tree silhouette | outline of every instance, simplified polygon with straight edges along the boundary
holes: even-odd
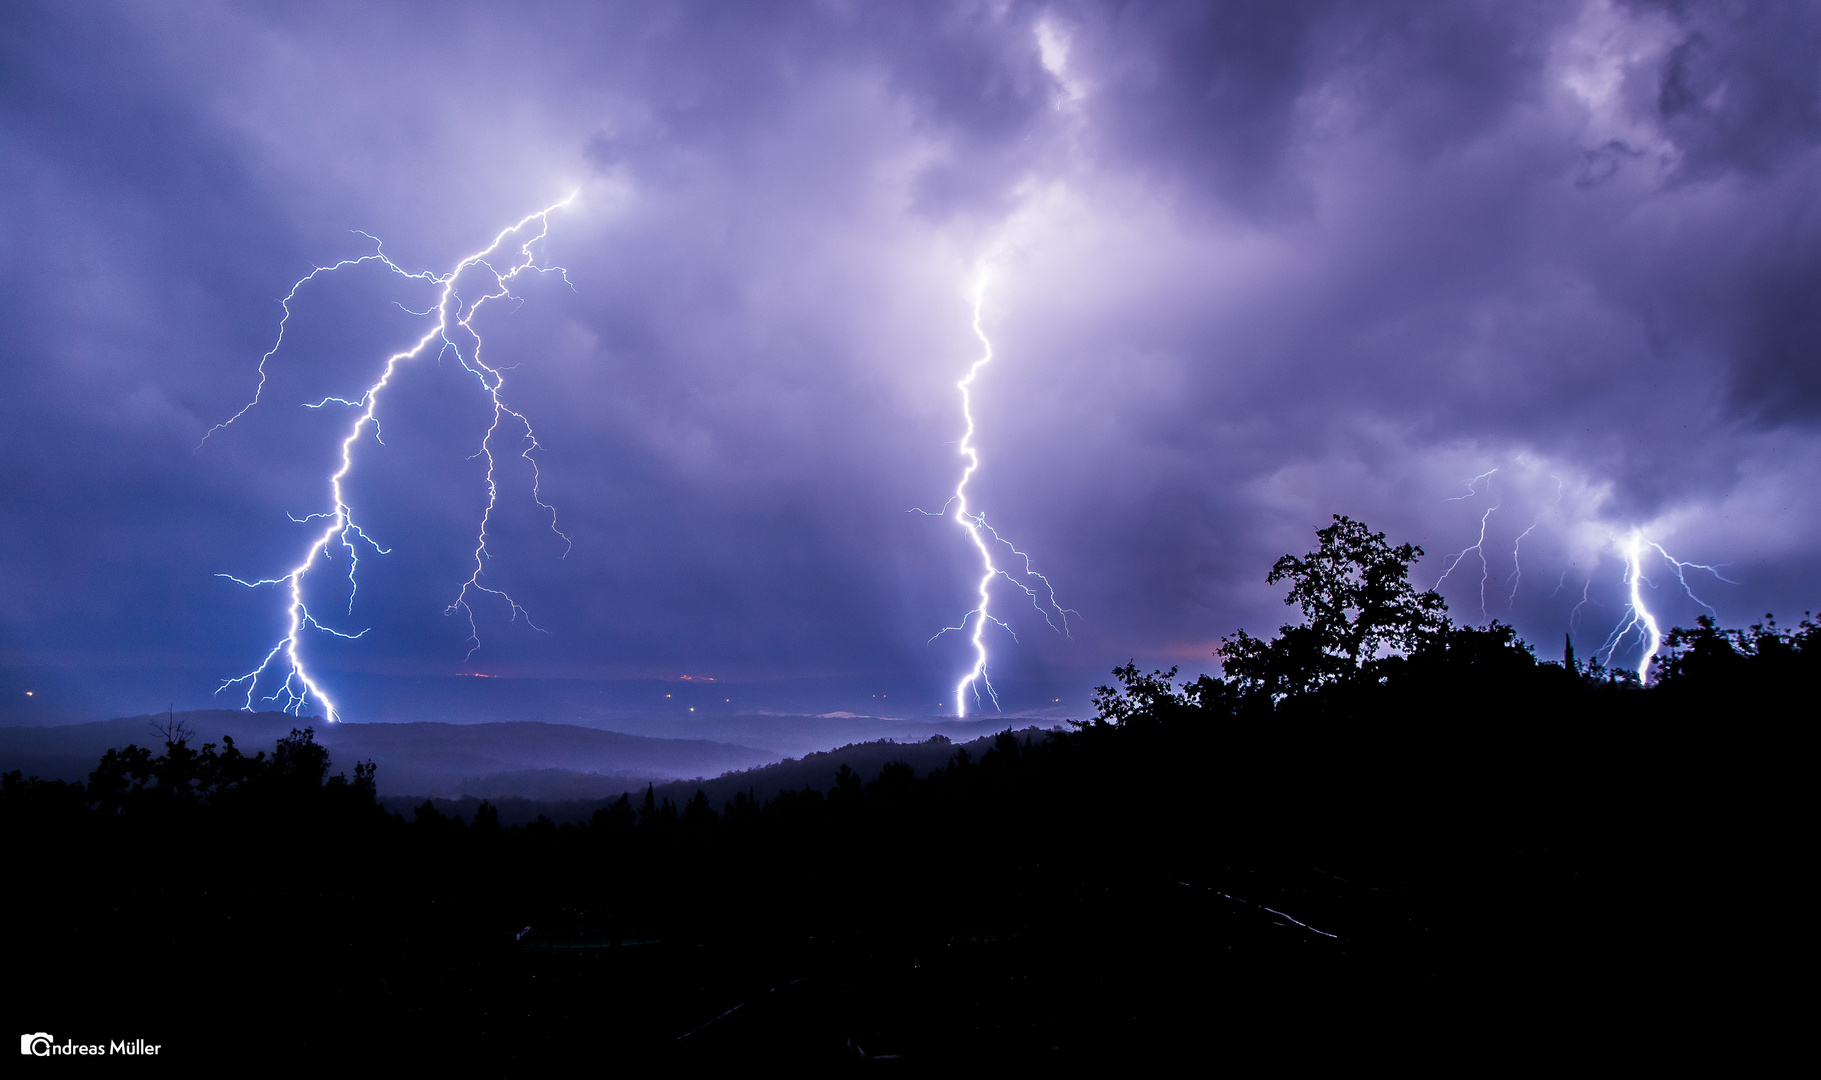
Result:
[[[719,817],[713,809],[707,795],[700,787],[685,804],[681,814],[681,825],[692,833],[697,835],[712,829],[719,821]]]
[[[300,730],[293,728],[289,735],[278,740],[272,760],[272,769],[277,780],[283,784],[293,784],[300,787],[320,787],[326,777],[329,766],[329,755],[326,748],[315,742],[313,726]]]
[[[596,829],[621,833],[628,831],[634,826],[636,816],[628,793],[622,793],[616,801],[595,811],[590,824]],[[483,803],[483,809],[493,809],[488,805]],[[478,827],[479,818],[477,810],[476,823]],[[494,819],[497,825],[497,812]]]
[[[1211,705],[1226,687],[1220,681],[1204,676],[1178,690],[1171,682],[1179,670],[1174,666],[1167,671],[1156,670],[1148,675],[1142,673],[1133,661],[1112,672],[1123,683],[1120,689],[1105,685],[1097,687],[1093,696],[1097,715],[1093,720],[1071,721],[1076,727],[1138,725],[1162,723],[1198,712]],[[964,760],[967,752],[958,751]]]
[[[1267,583],[1292,582],[1284,603],[1301,607],[1304,625],[1284,624],[1275,640],[1263,641],[1240,630],[1224,641],[1218,653],[1227,676],[1237,681],[1242,692],[1274,700],[1305,693],[1352,677],[1388,654],[1411,652],[1449,627],[1444,599],[1435,591],[1418,592],[1409,580],[1410,567],[1425,552],[1413,543],[1390,547],[1384,534],[1342,515],[1334,515],[1332,526],[1317,530],[1318,548],[1301,557],[1287,554],[1278,559],[1267,576]]]

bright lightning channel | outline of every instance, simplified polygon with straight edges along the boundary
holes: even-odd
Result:
[[[1648,683],[1649,669],[1662,645],[1662,626],[1646,604],[1642,587],[1652,584],[1645,573],[1644,563],[1652,549],[1674,572],[1685,595],[1717,618],[1717,610],[1694,592],[1687,575],[1689,570],[1703,570],[1729,585],[1739,583],[1723,576],[1719,565],[1699,564],[1676,559],[1660,544],[1647,538],[1639,528],[1614,542],[1626,567],[1621,581],[1627,587],[1628,603],[1619,621],[1595,652],[1604,654],[1604,662],[1609,668],[1617,651],[1634,636],[1643,649],[1636,668],[1640,683]],[[1481,564],[1480,603],[1483,619],[1487,613],[1486,596],[1490,569],[1485,550],[1489,519],[1502,505],[1497,502],[1482,513],[1477,541],[1446,557],[1443,570],[1434,587],[1438,589],[1472,552]],[[1522,579],[1521,544],[1541,523],[1541,513],[1512,543],[1513,574],[1505,579],[1512,586],[1506,600],[1508,608],[1513,604]],[[1460,501],[1491,491],[1491,479],[1499,470],[1495,467],[1464,482],[1467,492],[1444,501]],[[1583,596],[1570,612],[1568,629],[1571,636],[1581,609],[1596,602],[1591,597],[1592,575],[1583,580]],[[1564,484],[1560,477],[1555,477],[1557,488],[1553,508],[1562,502]],[[1556,593],[1565,587],[1568,571],[1564,571]]]
[[[570,538],[557,527],[555,508],[541,500],[539,467],[531,452],[541,448],[528,419],[503,399],[504,373],[481,359],[482,340],[472,321],[489,301],[513,297],[512,284],[524,272],[566,274],[561,267],[539,265],[532,248],[548,235],[550,214],[571,204],[578,192],[566,198],[531,214],[500,231],[489,246],[460,260],[447,274],[406,271],[391,260],[376,237],[374,253],[316,268],[295,283],[281,302],[283,312],[275,345],[261,357],[254,398],[232,416],[209,430],[203,439],[234,423],[260,402],[267,379],[267,364],[281,348],[297,291],[317,277],[348,267],[377,261],[393,274],[441,287],[437,304],[419,315],[436,315],[436,323],[412,346],[388,356],[377,379],[357,398],[327,397],[307,408],[321,408],[333,403],[359,410],[341,443],[340,465],[328,478],[329,510],[290,519],[299,523],[326,521],[298,563],[279,577],[247,580],[228,574],[217,575],[247,587],[284,586],[288,594],[286,633],[253,670],[224,682],[215,692],[245,685],[244,710],[251,710],[262,679],[274,666],[282,667],[284,678],[263,700],[280,702],[281,710],[300,715],[314,696],[329,722],[339,721],[340,709],[307,667],[300,651],[303,631],[309,627],[343,639],[359,639],[367,630],[349,633],[324,625],[310,611],[304,598],[304,580],[319,561],[329,562],[337,545],[349,554],[349,612],[353,605],[361,542],[382,554],[389,553],[362,530],[344,492],[344,482],[354,468],[354,447],[370,426],[380,442],[379,399],[399,365],[427,354],[452,354],[492,398],[493,418],[474,457],[485,457],[488,500],[479,525],[473,569],[444,614],[464,613],[469,625],[470,658],[480,645],[470,598],[480,592],[503,599],[514,620],[522,617],[537,630],[523,607],[506,592],[481,584],[487,549],[487,529],[498,500],[493,443],[503,422],[523,428],[521,457],[532,466],[532,501],[550,516],[550,528],[568,544]],[[492,281],[476,299],[464,299],[457,286],[464,272],[477,269]],[[499,256],[513,249],[507,240],[535,225],[535,233],[517,244],[510,263],[499,262]]]
[[[1644,602],[1642,586],[1649,583],[1645,576],[1643,563],[1648,554],[1646,548],[1653,549],[1674,571],[1685,595],[1717,618],[1716,610],[1695,594],[1686,577],[1686,572],[1691,569],[1706,570],[1719,580],[1732,584],[1740,583],[1723,577],[1718,566],[1686,562],[1673,557],[1659,544],[1644,537],[1641,530],[1635,530],[1616,543],[1626,565],[1623,581],[1628,587],[1629,603],[1625,613],[1600,648],[1606,655],[1606,664],[1610,666],[1613,656],[1620,646],[1635,632],[1644,648],[1636,669],[1640,684],[1647,683],[1650,665],[1654,660],[1663,640],[1660,624]]]
[[[980,452],[975,445],[976,423],[971,410],[973,385],[982,368],[994,358],[994,348],[981,323],[988,277],[982,272],[974,290],[972,329],[983,350],[956,385],[960,393],[964,428],[958,451],[966,462],[954,492],[941,511],[933,513],[914,508],[913,512],[942,518],[952,506],[954,518],[980,556],[982,573],[977,585],[978,604],[965,614],[956,626],[945,627],[929,640],[933,641],[947,632],[967,632],[971,621],[969,639],[974,649],[974,663],[955,685],[956,717],[966,717],[970,692],[976,704],[981,704],[981,688],[998,711],[1000,702],[987,674],[989,654],[984,636],[988,622],[1000,626],[1017,641],[1016,635],[1006,623],[990,613],[991,585],[995,578],[1003,578],[1023,591],[1051,628],[1068,635],[1068,615],[1080,613],[1059,606],[1051,580],[1034,570],[1030,556],[1013,545],[987,524],[984,512],[970,512],[966,487],[980,467]],[[993,548],[1002,545],[1023,560],[1023,575],[1041,582],[1042,595],[995,564]],[[1052,611],[1062,622],[1059,628],[1051,616]]]

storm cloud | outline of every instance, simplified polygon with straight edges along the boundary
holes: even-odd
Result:
[[[1596,646],[1624,609],[1619,541],[1637,530],[1681,559],[1722,568],[1687,580],[1728,624],[1813,608],[1821,576],[1816,475],[1821,414],[1821,16],[1802,4],[829,4],[11,5],[0,21],[0,360],[9,383],[0,403],[0,661],[13,669],[194,669],[200,698],[271,648],[280,601],[214,576],[266,577],[294,563],[307,534],[287,518],[321,511],[343,416],[301,405],[358,391],[415,327],[427,294],[363,266],[302,289],[259,406],[203,444],[203,434],[248,402],[290,286],[313,267],[371,252],[370,233],[405,268],[442,271],[526,213],[578,191],[541,250],[566,276],[543,275],[482,321],[489,351],[541,443],[542,492],[574,546],[550,533],[521,460],[505,456],[487,580],[520,599],[542,633],[502,606],[477,605],[480,651],[445,610],[466,572],[484,492],[485,397],[450,359],[409,365],[381,415],[385,442],[362,442],[354,497],[386,555],[367,558],[347,627],[372,629],[357,642],[310,640],[325,673],[896,680],[939,703],[970,660],[952,625],[969,609],[978,565],[960,528],[935,518],[960,474],[958,380],[976,356],[974,286],[995,355],[974,388],[982,463],[970,497],[1079,613],[1063,636],[1009,586],[996,592],[992,667],[1022,710],[1083,692],[1125,659],[1206,670],[1222,633],[1269,630],[1288,615],[1263,572],[1339,512],[1426,547],[1418,584],[1440,581],[1457,620],[1505,619],[1551,654],[1566,630]],[[1648,593],[1668,623],[1703,613],[1659,563]]]

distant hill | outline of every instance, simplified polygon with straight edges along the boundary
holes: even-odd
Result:
[[[958,744],[943,739],[909,743],[886,740],[856,744],[710,778],[654,782],[654,797],[681,805],[700,788],[717,811],[739,792],[749,793],[760,803],[776,797],[783,790],[799,791],[808,786],[824,793],[834,786],[837,772],[843,764],[857,772],[863,781],[876,778],[888,762],[905,762],[921,776],[945,767],[957,749],[965,749],[977,760],[992,744],[997,733]],[[646,781],[614,786],[610,777],[576,775],[562,770],[547,770],[534,774],[502,774],[488,777],[474,787],[499,794],[430,799],[441,813],[471,821],[483,797],[495,805],[502,825],[524,825],[541,815],[559,824],[585,821],[625,791],[641,802]],[[389,795],[381,797],[387,808],[407,815],[423,801],[423,796]],[[1019,738],[1042,738],[1047,728],[1028,727],[1014,732]]]
[[[582,727],[532,722],[485,723],[315,724],[318,741],[330,749],[333,772],[348,771],[356,761],[371,760],[378,766],[377,787],[381,795],[573,797],[587,790],[603,795],[648,783],[719,774],[775,762],[778,754],[749,747],[703,740],[654,738]],[[162,741],[153,725],[167,718],[149,715],[67,726],[0,728],[0,772],[16,770],[48,779],[84,780],[107,749],[133,744],[158,748]],[[246,754],[271,749],[288,731],[311,723],[284,714],[209,710],[174,714],[193,732],[196,742],[218,742],[227,734]],[[541,772],[542,783],[527,782]]]
[[[836,747],[889,740],[901,743],[922,743],[935,734],[959,742],[1004,731],[1008,726],[1050,725],[1063,722],[1059,718],[997,715],[967,719],[927,716],[893,717],[842,712],[816,714],[752,712],[727,715],[704,712],[683,716],[651,714],[619,716],[605,721],[577,720],[585,725],[651,737],[670,738],[681,737],[702,738],[772,751],[776,758],[799,757]]]

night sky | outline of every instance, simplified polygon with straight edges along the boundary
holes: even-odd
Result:
[[[535,252],[568,274],[527,275],[476,319],[507,401],[536,427],[542,494],[573,546],[551,532],[513,432],[504,433],[484,584],[512,593],[540,633],[493,596],[474,601],[479,650],[449,606],[467,577],[485,492],[488,395],[452,355],[403,364],[378,410],[384,441],[359,441],[348,497],[372,538],[350,612],[343,560],[311,577],[312,610],[359,641],[306,633],[304,654],[352,720],[367,682],[452,676],[840,685],[858,711],[949,712],[970,649],[952,626],[970,609],[979,563],[961,527],[936,517],[962,469],[959,379],[976,359],[974,288],[995,354],[973,385],[980,462],[969,500],[1054,583],[1069,637],[1001,581],[987,638],[1007,711],[1080,704],[1115,663],[1208,669],[1223,633],[1268,633],[1292,615],[1264,573],[1339,512],[1426,548],[1415,581],[1440,586],[1459,622],[1508,621],[1552,659],[1570,629],[1585,656],[1626,616],[1624,541],[1635,534],[1694,564],[1686,582],[1732,626],[1775,612],[1787,624],[1821,601],[1821,368],[1821,7],[1806,4],[1388,3],[81,4],[13,2],[0,15],[0,454],[0,679],[6,719],[31,722],[34,684],[87,687],[98,712],[208,703],[217,681],[247,672],[283,634],[283,597],[217,577],[272,578],[298,562],[322,510],[349,409],[303,405],[362,393],[391,353],[418,338],[437,290],[363,263],[300,288],[258,406],[202,442],[252,397],[290,286],[314,267],[384,249],[404,270],[444,272],[515,220],[575,193]],[[1654,556],[1641,591],[1666,628],[1703,613]]]

